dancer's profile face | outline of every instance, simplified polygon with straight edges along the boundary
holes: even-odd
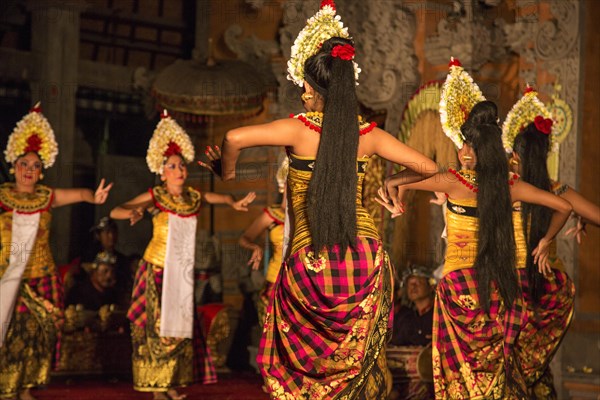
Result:
[[[39,181],[42,168],[42,163],[38,155],[33,152],[29,152],[16,160],[14,168],[15,170],[15,177],[17,184],[28,186],[35,185]]]
[[[188,172],[186,164],[180,155],[171,155],[167,160],[164,165],[163,172],[164,181],[170,185],[183,185],[188,176]]]

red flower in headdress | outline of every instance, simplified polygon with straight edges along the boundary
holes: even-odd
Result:
[[[27,145],[24,150],[24,153],[34,152],[37,153],[41,150],[42,139],[36,134],[32,134],[32,135],[28,137],[27,142],[26,140]]]
[[[334,47],[333,48],[331,54],[333,57],[337,57],[342,59],[343,60],[352,60],[354,57],[355,53],[355,49],[352,45],[348,44],[344,44],[346,45],[338,45]]]
[[[321,9],[325,7],[325,6],[329,6],[333,8],[333,10],[336,10],[336,8],[334,0],[323,0],[321,3],[320,7]]]
[[[182,153],[181,147],[176,143],[171,141],[171,143],[170,141],[166,150],[163,154],[163,156],[168,158],[169,157],[173,155],[181,155]]]
[[[543,116],[539,115],[535,117],[534,122],[537,129],[541,132],[547,135],[549,135],[551,132],[552,127],[553,123],[552,119],[548,118],[544,118]]]
[[[536,91],[528,84],[523,94],[525,95],[527,94]]]
[[[449,64],[449,68],[453,66],[458,66],[458,67],[462,66],[462,65],[459,60],[454,58],[455,57],[451,57],[451,60]]]

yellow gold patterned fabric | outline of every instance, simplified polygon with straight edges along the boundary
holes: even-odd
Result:
[[[160,294],[155,284],[154,269],[153,265],[148,265],[148,275],[146,291],[146,310],[147,320],[145,329],[132,324],[132,339],[133,349],[132,362],[134,389],[138,391],[166,391],[173,387],[189,385],[194,381],[193,369],[194,365],[193,341],[189,339],[160,337]]]
[[[21,287],[19,299],[27,308],[30,312],[19,312],[15,310],[8,330],[4,346],[0,348],[0,398],[15,398],[17,393],[25,389],[47,384],[49,380],[49,375],[55,343],[57,330],[62,315],[61,310],[37,294],[25,282]]]
[[[515,264],[516,268],[526,268],[527,264],[527,244],[523,228],[521,206],[520,202],[513,203],[513,223],[514,235],[516,247],[516,262]]]
[[[293,237],[291,255],[297,252],[301,249],[311,244],[311,240],[307,214],[307,196],[309,183],[313,172],[296,168],[298,161],[309,161],[315,159],[308,157],[302,157],[290,154],[290,170],[288,176],[288,189],[291,194],[292,207],[294,216],[295,230]],[[366,167],[368,158],[362,158],[358,160],[360,166],[357,170],[358,177],[356,199],[357,236],[379,239],[379,234],[375,226],[372,218],[362,203],[362,185],[364,180]],[[310,162],[309,167],[314,164]]]
[[[283,249],[284,227],[283,223],[276,223],[269,231],[269,240],[272,246],[272,254],[267,269],[266,280],[271,283],[275,283],[281,267],[283,256]],[[281,207],[270,207],[266,210],[269,214],[283,222],[285,218],[284,212]]]
[[[168,214],[171,213],[184,217],[194,216],[198,213],[201,205],[201,197],[200,192],[188,186],[181,197],[175,198],[168,193],[163,186],[158,186],[151,189],[150,191],[154,200],[154,204],[156,208],[156,212],[153,217],[153,233],[152,238],[144,254],[144,259],[155,266],[164,267],[168,229]]]
[[[0,203],[4,211],[0,215],[0,242],[2,246],[0,256],[0,276],[1,278],[8,267],[11,248],[13,210],[28,213],[39,212],[41,215],[36,239],[23,275],[23,279],[38,278],[56,274],[56,267],[51,252],[49,242],[49,236],[52,218],[50,208],[53,195],[52,189],[42,185],[38,185],[34,194],[14,193],[14,184],[8,183],[0,186]]]
[[[471,199],[459,200],[451,199],[452,205],[447,205],[450,207],[455,207],[455,210],[447,210],[446,214],[447,218],[447,247],[444,266],[442,275],[461,269],[472,267],[477,255],[477,244],[478,222],[478,218],[465,215],[461,215],[462,207],[476,207],[477,203],[476,199]]]

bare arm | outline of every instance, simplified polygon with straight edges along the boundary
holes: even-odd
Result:
[[[386,178],[383,189],[386,195],[392,202],[396,208],[400,207],[401,200],[398,196],[398,186],[418,182],[432,176],[438,172],[438,165],[430,159],[419,152],[401,142],[387,132],[380,129],[374,129],[370,134],[369,143],[370,151],[385,159],[404,166],[404,170],[396,174]],[[428,188],[413,188],[421,190],[432,190]]]
[[[109,192],[113,185],[112,183],[106,186],[105,185],[105,180],[102,179],[96,191],[94,193],[92,190],[83,188],[65,189],[54,189],[54,200],[52,206],[54,208],[76,203],[83,202],[94,204],[102,204],[106,201]]]
[[[572,210],[571,204],[566,200],[547,191],[539,189],[534,186],[522,181],[516,181],[513,186],[511,192],[513,202],[519,201],[544,206],[554,210],[546,235],[542,238],[532,254],[534,257],[534,263],[538,265],[539,271],[545,274],[550,273],[551,267],[548,261],[549,249],[549,245],[559,232],[567,221]]]
[[[234,197],[230,194],[222,194],[210,192],[202,192],[202,200],[210,204],[225,204],[230,206],[234,209],[238,211],[248,211],[247,206],[255,200],[256,196],[255,192],[248,193],[245,197],[241,199],[236,201]]]
[[[260,216],[255,219],[252,223],[245,231],[240,238],[238,242],[241,247],[252,251],[251,257],[248,263],[254,270],[258,270],[263,257],[263,248],[254,242],[255,239],[269,228],[273,221],[264,211]]]
[[[228,131],[224,138],[222,146],[222,177],[224,181],[235,179],[235,166],[241,150],[246,148],[258,146],[294,146],[297,135],[298,128],[304,126],[301,121],[294,119],[281,119],[265,124],[243,127]]]
[[[584,223],[589,223],[595,226],[600,226],[600,208],[585,198],[580,194],[576,191],[569,187],[566,192],[561,195],[561,197],[568,201],[572,206],[574,212],[582,218]]]
[[[148,192],[144,192],[131,200],[114,208],[110,213],[110,217],[114,219],[129,219],[131,224],[132,225],[139,221],[143,216],[144,211],[145,211],[152,206],[152,195]]]

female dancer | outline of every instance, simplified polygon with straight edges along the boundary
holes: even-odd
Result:
[[[256,238],[264,232],[268,230],[269,240],[272,246],[272,254],[267,268],[266,279],[264,287],[260,292],[257,307],[258,311],[259,323],[263,324],[269,300],[272,296],[275,282],[280,270],[283,256],[284,226],[286,205],[285,190],[285,182],[287,178],[289,163],[286,157],[277,172],[277,179],[280,193],[282,194],[282,202],[264,209],[263,213],[253,221],[240,238],[239,245],[253,252],[248,263],[254,270],[258,269],[263,257],[263,248],[255,243]]]
[[[522,247],[526,252],[519,258],[523,260],[518,271],[528,315],[527,321],[516,343],[517,354],[531,399],[556,399],[557,395],[549,365],[561,342],[573,317],[575,287],[565,270],[563,264],[556,254],[556,242],[551,243],[549,261],[552,269],[545,275],[540,274],[535,267],[531,253],[550,224],[552,211],[539,205],[524,203],[518,216],[518,223],[515,227],[515,236],[526,242]],[[543,190],[552,192],[570,202],[574,211],[580,218],[597,226],[600,225],[600,209],[571,188],[551,180],[548,173],[547,164],[548,155],[552,148],[552,122],[549,112],[542,102],[538,100],[536,91],[528,87],[522,99],[518,101],[509,113],[503,127],[503,139],[506,150],[511,154],[510,165],[513,171],[521,175],[521,180]]]
[[[510,176],[502,150],[501,131],[497,124],[497,110],[494,103],[485,101],[475,105],[462,129],[463,144],[458,155],[467,169],[442,173],[421,182],[403,185],[395,176],[388,178],[386,185],[389,194],[380,189],[381,203],[397,217],[403,210],[392,204],[389,195],[401,200],[405,190],[412,189],[445,192],[448,197],[447,224],[448,245],[442,279],[438,285],[434,314],[433,339],[433,356],[436,399],[526,399],[524,382],[513,354],[514,343],[523,322],[523,308],[515,268],[515,247],[512,218],[512,202],[523,201],[540,204],[555,210],[546,233],[532,253],[540,271],[548,271],[548,246],[568,218],[571,208],[565,200],[520,181],[516,175]]]
[[[302,98],[307,113],[262,125],[240,128],[228,132],[223,143],[222,171],[224,180],[234,179],[236,161],[242,149],[261,145],[284,146],[288,149],[290,165],[287,184],[291,240],[268,307],[257,361],[272,399],[378,399],[387,397],[389,381],[385,353],[392,303],[392,270],[373,220],[362,204],[362,185],[369,157],[375,155],[406,166],[403,177],[410,182],[422,179],[437,171],[435,163],[357,115],[358,103],[355,90],[358,68],[353,61],[355,49],[335,11],[333,1],[324,1],[320,9],[296,39],[288,66],[289,77],[305,89]]]
[[[10,136],[5,152],[6,160],[13,165],[11,171],[15,176],[15,183],[5,183],[0,186],[0,236],[3,254],[0,260],[0,398],[31,400],[30,388],[47,384],[57,334],[63,318],[62,309],[63,296],[55,264],[50,249],[49,240],[51,220],[51,209],[80,202],[103,205],[113,184],[106,186],[102,180],[95,193],[88,189],[53,189],[38,183],[43,177],[42,168],[49,168],[54,164],[58,151],[52,128],[42,113],[38,103],[17,125]]]
[[[208,192],[202,193],[185,184],[188,173],[186,163],[193,161],[194,151],[190,138],[185,132],[165,111],[151,139],[146,160],[151,171],[159,175],[164,183],[111,210],[111,219],[129,219],[132,225],[139,221],[146,210],[153,215],[153,236],[145,252],[135,278],[132,302],[127,315],[132,325],[134,390],[153,393],[155,399],[182,399],[186,396],[177,392],[174,387],[189,385],[202,376],[203,383],[216,383],[216,375],[195,314],[193,289],[196,225],[196,217],[203,201],[212,204],[227,204],[239,211],[247,211],[247,206],[256,198],[253,192],[237,202],[232,196]]]

